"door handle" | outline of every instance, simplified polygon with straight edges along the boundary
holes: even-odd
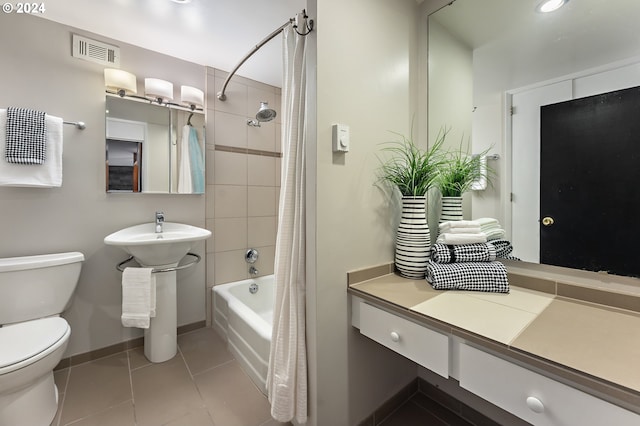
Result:
[[[554,223],[554,219],[551,217],[547,216],[542,219],[542,223],[543,225],[549,227],[547,226],[552,226]]]

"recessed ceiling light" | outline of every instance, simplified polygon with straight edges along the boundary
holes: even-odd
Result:
[[[545,0],[538,5],[536,9],[538,12],[545,13],[553,12],[554,11],[565,5],[569,0]]]
[[[189,3],[192,1],[190,0],[170,0],[176,3],[183,4]]]

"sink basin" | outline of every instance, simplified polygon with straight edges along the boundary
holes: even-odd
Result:
[[[143,266],[160,266],[178,263],[198,241],[209,238],[212,234],[209,230],[185,224],[169,222],[164,222],[162,233],[155,233],[155,223],[146,223],[129,227],[110,234],[104,240],[104,244],[118,246],[131,255]]]

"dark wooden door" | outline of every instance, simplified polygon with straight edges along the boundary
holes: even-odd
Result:
[[[595,271],[604,271],[621,275],[640,276],[640,158],[640,88],[633,88],[541,107],[540,250],[541,263]]]

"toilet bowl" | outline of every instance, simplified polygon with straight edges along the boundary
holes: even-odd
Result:
[[[84,257],[81,253],[63,253],[59,254],[0,259],[0,355],[0,426],[49,426],[55,416],[58,404],[58,394],[53,377],[53,370],[65,353],[71,330],[66,320],[58,316],[67,306],[75,289]]]

